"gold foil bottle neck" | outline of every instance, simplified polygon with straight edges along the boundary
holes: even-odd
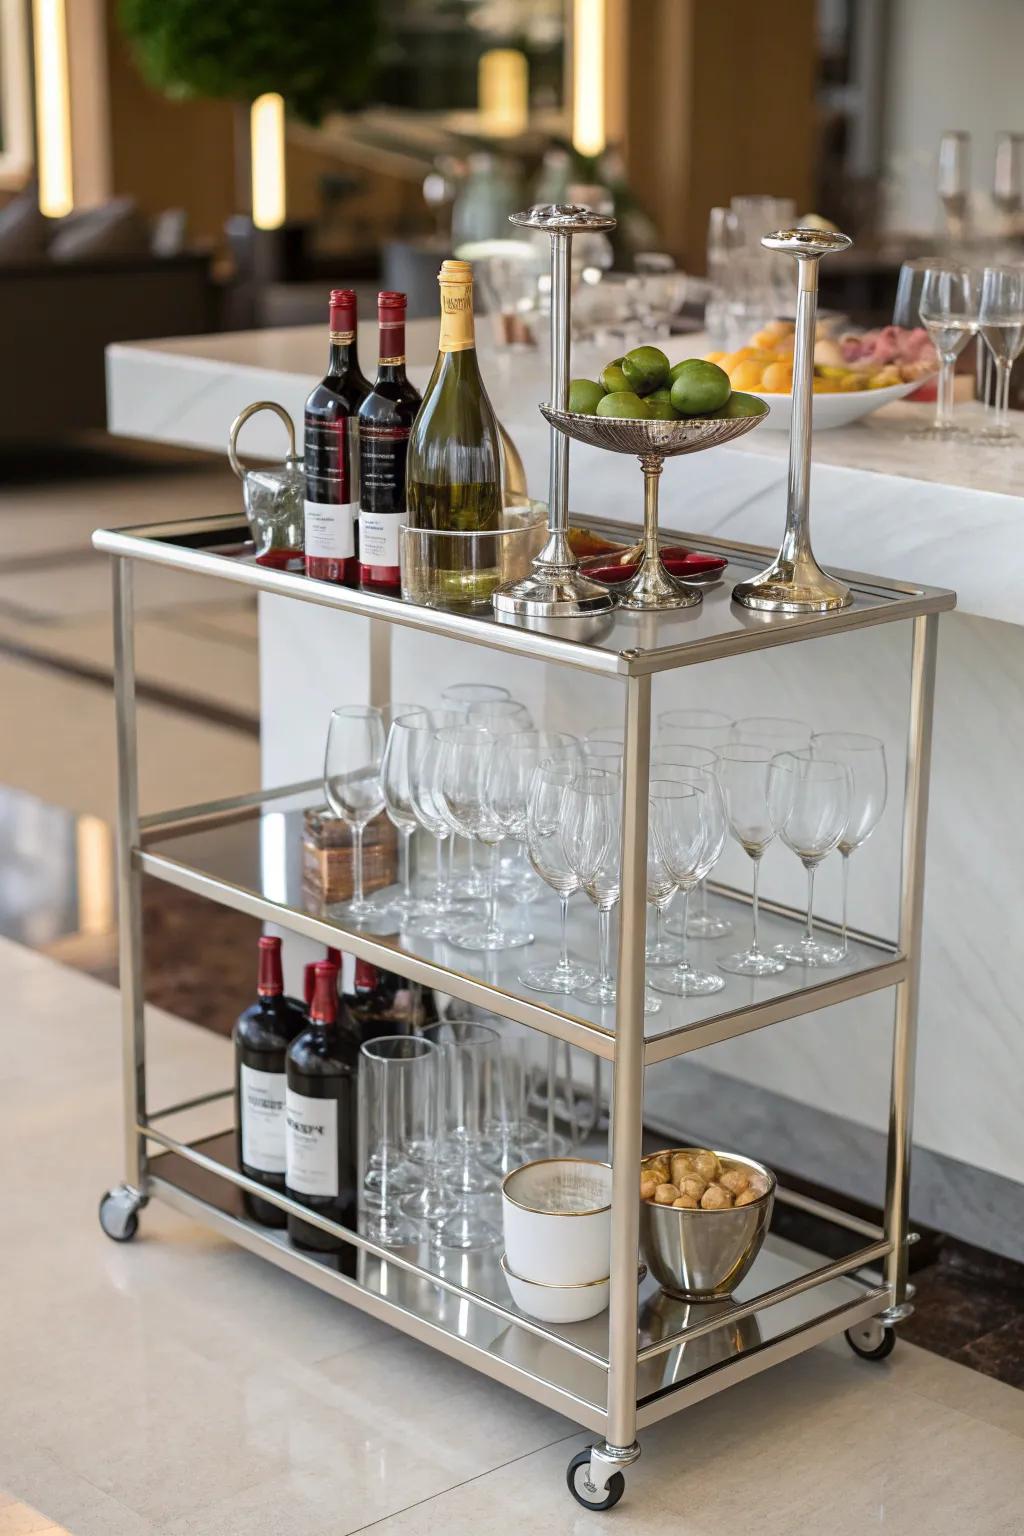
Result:
[[[473,310],[473,280],[471,263],[456,259],[446,259],[442,264],[439,274],[441,317],[439,352],[452,352],[472,349],[475,345]]]

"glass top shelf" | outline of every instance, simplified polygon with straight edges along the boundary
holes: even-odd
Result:
[[[509,919],[528,927],[535,937],[531,945],[492,954],[467,951],[451,941],[426,939],[383,919],[355,929],[302,878],[303,808],[323,805],[319,790],[303,790],[205,823],[155,828],[144,836],[142,860],[146,871],[225,904],[319,937],[412,978],[610,1058],[614,1057],[615,1009],[530,990],[518,980],[525,967],[557,958],[558,906],[552,894],[507,912]],[[646,1057],[650,1063],[796,1014],[888,985],[899,979],[903,962],[891,947],[851,939],[849,962],[822,975],[792,964],[777,976],[760,979],[726,976],[724,990],[710,996],[682,999],[660,993],[661,1011],[645,1016]],[[596,912],[579,894],[570,901],[569,944],[572,955],[593,965],[597,943]],[[762,909],[762,942],[765,947],[797,937],[803,918]],[[741,935],[749,926],[749,903],[739,895],[713,894],[712,905],[727,909]],[[694,963],[711,967],[722,940],[691,943]]]
[[[944,589],[924,588],[843,571],[836,572],[853,587],[854,600],[848,608],[831,614],[762,614],[745,609],[731,601],[732,586],[762,569],[774,552],[699,535],[673,534],[666,542],[725,556],[729,562],[720,582],[704,589],[704,601],[694,608],[646,614],[617,609],[585,619],[550,621],[499,621],[492,615],[463,615],[432,610],[395,598],[312,580],[301,574],[256,565],[246,523],[231,515],[95,532],[94,547],[112,555],[148,561],[245,584],[255,588],[519,654],[530,655],[606,675],[639,676],[726,656],[952,608],[955,594]],[[637,526],[574,516],[572,521],[632,544],[640,535]]]

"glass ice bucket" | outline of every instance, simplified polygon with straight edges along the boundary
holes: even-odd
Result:
[[[492,531],[453,532],[403,526],[399,529],[402,597],[406,600],[427,607],[470,613],[490,611],[493,590],[527,575],[548,534],[545,509],[535,504],[524,507],[505,506],[500,527]]]
[[[256,563],[284,570],[304,571],[304,504],[305,478],[303,460],[297,455],[294,424],[288,412],[276,402],[262,401],[248,405],[234,420],[230,429],[228,455],[231,467],[242,483],[245,510],[256,552]],[[247,469],[238,458],[237,445],[241,428],[254,414],[265,410],[271,411],[281,419],[287,430],[289,447],[284,462]]]

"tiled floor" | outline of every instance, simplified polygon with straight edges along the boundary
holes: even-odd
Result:
[[[54,1528],[86,1536],[340,1536],[346,1533],[581,1536],[617,1525],[639,1536],[735,1536],[751,1527],[768,1536],[857,1536],[876,1528],[900,1536],[1019,1536],[1024,1459],[1024,1394],[902,1342],[884,1365],[863,1364],[840,1343],[822,1347],[648,1431],[617,1514],[593,1517],[575,1507],[563,1486],[567,1460],[588,1438],[567,1421],[427,1350],[155,1205],[145,1210],[136,1242],[116,1247],[99,1232],[96,1197],[120,1172],[117,994],[19,945],[0,941],[6,1005],[0,1017],[0,1168],[4,1306],[0,1310],[0,1486],[12,1502],[0,1506],[0,1536]],[[225,1083],[230,1067],[226,1041],[158,1014],[150,1017],[151,1096],[159,1104]],[[213,1129],[208,1109],[193,1113],[191,1130]]]

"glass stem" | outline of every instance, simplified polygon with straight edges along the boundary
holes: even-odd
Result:
[[[435,866],[436,884],[435,899],[440,903],[445,886],[444,838],[435,838]]]
[[[488,911],[487,928],[489,936],[493,938],[499,934],[498,917],[498,850],[496,846],[488,850],[489,856],[489,862],[487,870],[487,893]]]
[[[807,908],[805,932],[804,938],[808,944],[813,943],[814,937],[813,912],[814,886],[816,863],[809,863],[807,867],[808,883]]]
[[[952,425],[955,358],[947,355],[942,355],[937,390],[935,428],[947,428]]]
[[[569,963],[567,932],[567,920],[569,896],[566,892],[559,895],[560,909],[560,952],[557,970],[563,974],[568,971]]]
[[[681,955],[678,970],[683,973],[687,973],[690,969],[688,957],[688,940],[687,933],[690,887],[681,887]]]
[[[702,879],[697,888],[698,897],[697,908],[697,915],[702,923],[706,923],[709,913],[706,879]]]
[[[353,907],[358,910],[364,903],[363,872],[363,825],[353,826],[352,833]]]
[[[750,953],[755,956],[760,954],[759,943],[759,901],[758,888],[759,882],[760,856],[753,859],[752,900],[752,916],[753,936],[751,949]]]
[[[1001,433],[1008,432],[1010,427],[1009,414],[1009,401],[1010,379],[1012,365],[1007,359],[997,358],[996,363],[997,374],[995,424],[996,430]]]
[[[401,832],[400,855],[400,880],[403,897],[406,902],[411,901],[410,850],[410,843],[414,828],[402,827]]]
[[[603,907],[599,909],[599,960],[600,978],[603,985],[610,986],[612,982],[610,936],[610,921],[611,913],[609,908]]]
[[[849,852],[842,852],[842,927],[841,950],[842,957],[846,958],[848,954],[848,902],[849,862],[850,856]]]
[[[656,906],[656,919],[655,946],[656,952],[660,952],[662,946],[664,942],[664,908],[661,903]]]

